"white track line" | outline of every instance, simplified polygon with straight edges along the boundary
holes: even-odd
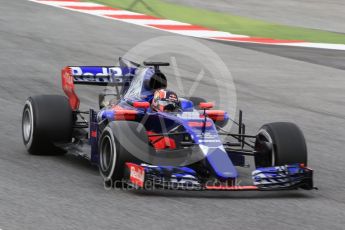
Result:
[[[291,46],[302,47],[317,48],[326,49],[341,50],[345,51],[345,45],[341,44],[335,44],[321,43],[317,43],[301,42],[302,43],[285,44],[281,44],[284,45]]]
[[[71,8],[73,10],[84,13],[95,15],[145,15],[143,14],[137,13],[124,10],[83,10],[75,9]],[[69,9],[71,9],[70,8],[66,8]]]
[[[217,31],[201,30],[164,30],[170,32],[179,34],[187,36],[200,37],[205,38],[226,36],[229,37],[248,37],[250,36],[232,34],[228,32]]]
[[[76,2],[60,1],[32,1],[39,3],[54,6],[61,6],[59,7],[72,6],[103,6],[103,5],[95,3],[89,2]]]
[[[121,19],[121,21],[133,24],[140,25],[191,25],[187,23],[185,23],[179,22],[171,20],[163,19],[164,20],[146,19]]]

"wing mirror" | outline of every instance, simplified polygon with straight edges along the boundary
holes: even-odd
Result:
[[[210,109],[214,107],[214,103],[210,102],[200,102],[199,104],[199,108],[205,110]]]
[[[203,124],[204,124],[202,128],[202,133],[204,133],[206,129],[207,119],[207,115],[206,110],[209,109],[213,108],[214,104],[211,102],[200,102],[199,104],[199,108],[203,110],[203,114],[204,120]]]

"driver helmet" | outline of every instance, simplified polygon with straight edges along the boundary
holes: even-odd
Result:
[[[173,112],[178,110],[179,108],[179,100],[176,93],[170,90],[164,89],[160,89],[155,91],[154,96],[152,102],[152,108],[154,111],[169,112]]]

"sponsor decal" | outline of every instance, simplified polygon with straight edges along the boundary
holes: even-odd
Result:
[[[127,163],[128,168],[129,166],[130,172],[130,181],[135,185],[139,185],[137,186],[143,187],[144,185],[144,181],[145,175],[144,168],[138,165],[134,164]]]
[[[123,79],[121,78],[123,70],[119,67],[108,67],[86,66],[79,67],[75,66],[71,66],[70,69],[75,82],[79,82],[80,83],[85,82],[106,83],[121,83]]]
[[[70,105],[73,110],[74,110],[78,109],[80,101],[76,94],[74,90],[74,84],[73,77],[71,73],[72,71],[69,67],[65,67],[62,71],[62,76],[61,74],[62,80],[62,87],[66,95],[68,96]]]
[[[194,112],[182,112],[181,114],[177,114],[177,117],[182,118],[187,120],[192,119],[200,119],[200,113],[196,111],[192,111]]]
[[[83,67],[79,67],[73,66],[75,67],[70,67],[72,70],[72,74],[75,76],[93,76],[102,77],[109,76],[110,74],[110,73],[114,76],[121,76],[122,74],[122,72],[121,68],[117,67],[86,67],[88,66]]]
[[[209,121],[206,122],[206,123],[203,121],[189,121],[188,124],[190,127],[197,128],[208,127],[206,128],[211,127],[212,127],[213,123],[212,123]]]
[[[113,82],[111,78],[108,76],[99,77],[91,76],[83,75],[85,76],[74,76],[74,81],[77,82],[102,82],[109,83]]]
[[[74,90],[73,81],[72,75],[70,73],[68,69],[67,68],[64,72],[63,70],[62,77],[62,85],[64,90],[69,92],[73,92],[71,91]]]
[[[91,137],[96,138],[97,136],[97,131],[91,131]]]
[[[216,133],[204,132],[206,133],[197,134],[197,137],[200,139],[216,139],[218,138],[218,134]]]
[[[219,140],[201,140],[198,142],[203,143],[221,143],[221,141]]]

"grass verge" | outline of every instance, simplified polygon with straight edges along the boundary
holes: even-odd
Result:
[[[136,0],[88,0],[110,6],[124,9],[145,14],[168,19],[189,23],[206,27],[221,31],[231,32],[230,33],[246,35],[258,37],[263,37],[279,39],[300,40],[311,42],[330,43],[345,44],[345,35],[326,31],[289,26],[276,24],[254,19],[222,13],[195,8],[169,3],[162,0],[144,0],[140,1]]]

